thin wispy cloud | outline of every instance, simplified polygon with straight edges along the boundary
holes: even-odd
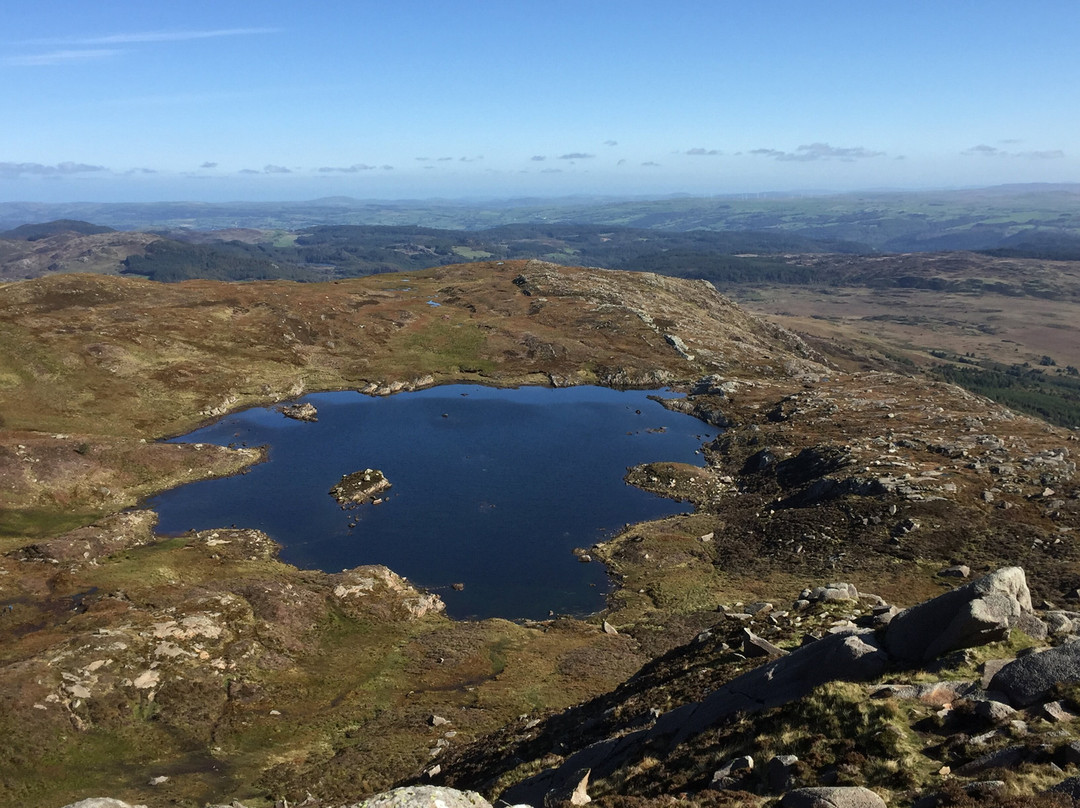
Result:
[[[135,45],[153,43],[178,42],[230,37],[272,34],[280,32],[279,28],[230,28],[226,29],[130,32],[100,36],[32,39],[16,43],[19,47],[30,48],[41,46],[71,46],[56,50],[5,57],[2,63],[8,66],[30,67],[75,64],[114,58],[124,54],[128,50],[109,46]]]
[[[560,155],[558,159],[565,160],[592,159],[596,156],[593,154],[577,152],[578,153],[571,153]]]
[[[199,167],[205,169],[212,169],[217,168],[218,164],[217,162],[205,162]]]
[[[283,166],[271,164],[268,164],[264,166],[262,170],[258,170],[247,168],[239,170],[238,173],[247,175],[258,174],[290,174],[294,172],[290,169]]]
[[[769,148],[762,148],[751,150],[750,154],[765,156],[784,162],[808,162],[822,160],[839,160],[845,162],[852,162],[859,159],[865,159],[885,156],[884,152],[870,150],[863,147],[834,147],[827,143],[819,142],[800,146],[792,153]]]
[[[985,144],[980,144],[960,152],[964,156],[974,156],[1004,158],[1017,158],[1038,160],[1055,159],[1062,159],[1066,156],[1063,150],[1051,150],[1012,152]],[[1021,141],[1001,141],[1005,143],[1017,143]]]
[[[708,149],[701,147],[696,147],[686,150],[684,153],[689,156],[714,156],[722,154],[718,149]]]
[[[321,173],[358,173],[362,171],[375,170],[377,166],[359,163],[344,167],[321,167],[316,170]]]
[[[99,46],[196,40],[227,37],[271,34],[281,32],[281,28],[261,27],[197,30],[149,31],[120,33],[102,36],[88,37],[53,38],[28,40],[20,44],[27,45],[60,45],[64,44],[90,46]]]
[[[61,65],[82,63],[113,58],[121,54],[122,50],[114,49],[69,49],[17,56],[4,57],[3,64],[11,66],[27,67]]]
[[[984,144],[980,144],[960,152],[966,156],[997,156],[995,157],[1007,156],[1007,152],[996,147]]]

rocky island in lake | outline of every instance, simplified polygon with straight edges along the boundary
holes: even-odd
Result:
[[[379,502],[375,495],[390,488],[391,484],[381,471],[369,468],[364,470],[345,475],[329,492],[339,503],[343,508],[352,507],[370,502]]]
[[[311,422],[316,422],[318,419],[318,413],[316,407],[310,403],[304,403],[300,404],[283,405],[278,408],[281,413],[287,417],[296,420]]]

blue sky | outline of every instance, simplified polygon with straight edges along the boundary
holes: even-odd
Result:
[[[362,198],[454,198],[581,194],[716,194],[768,191],[967,187],[1007,182],[1080,182],[1080,4],[1073,0],[1031,2],[763,0],[639,2],[635,0],[517,0],[341,2],[149,2],[145,0],[39,0],[4,4],[0,17],[0,201],[295,200],[342,194]]]

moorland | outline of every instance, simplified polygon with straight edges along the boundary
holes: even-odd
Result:
[[[0,222],[36,214],[99,216],[94,223],[69,219],[23,224],[0,233],[0,279],[24,279],[62,271],[121,274],[169,283],[188,279],[321,281],[479,261],[538,259],[564,265],[621,269],[708,280],[741,304],[815,340],[824,340],[838,357],[858,343],[856,367],[918,368],[1063,426],[1080,425],[1077,329],[1074,306],[1080,295],[1080,188],[1070,185],[1030,185],[947,192],[629,200],[522,200],[483,204],[425,202],[382,204],[339,198],[278,205],[0,205]]]
[[[213,230],[120,231],[102,217],[4,233],[0,293],[0,724],[8,747],[0,801],[52,807],[96,793],[155,804],[344,804],[404,781],[446,782],[495,796],[564,774],[593,743],[617,750],[593,776],[588,793],[602,805],[771,805],[793,785],[868,786],[894,806],[934,796],[937,805],[1067,805],[1043,790],[1075,771],[1080,699],[1067,677],[1047,696],[1013,710],[983,708],[988,662],[1067,642],[1080,622],[1080,487],[1075,466],[1076,264],[1069,255],[1070,189],[1037,189],[1068,197],[1022,220],[1014,199],[1008,234],[949,253],[923,230],[928,252],[890,252],[870,243],[834,209],[834,226],[812,233],[746,216],[762,229],[674,232],[644,227],[642,202],[589,204],[609,218],[636,205],[638,219],[561,227],[533,222],[495,231],[429,231],[399,220],[391,231],[352,222]],[[308,391],[362,389],[379,396],[449,382],[675,388],[686,396],[664,402],[725,431],[702,447],[705,467],[656,460],[628,472],[632,484],[693,503],[694,512],[627,527],[588,551],[617,582],[604,612],[531,621],[450,621],[439,599],[380,566],[327,573],[281,564],[273,538],[239,525],[159,537],[143,498],[188,480],[239,472],[262,457],[259,449],[158,442],[241,407],[294,401]],[[887,667],[865,681],[826,681],[811,691],[741,710],[659,745],[665,716],[700,703],[761,665],[862,625],[872,636],[897,611],[1003,566],[1022,566],[1031,598],[1019,620],[937,660]],[[778,786],[763,764],[781,755],[796,757]],[[160,260],[188,271],[173,284],[153,280]],[[759,760],[757,771],[728,767],[743,754]],[[694,200],[666,200],[667,214],[691,208]],[[829,212],[820,199],[783,202]],[[1002,204],[988,191],[978,204]]]

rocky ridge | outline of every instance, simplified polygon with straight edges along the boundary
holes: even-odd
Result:
[[[444,762],[438,781],[478,790],[504,803],[552,804],[552,795],[569,793],[587,772],[591,799],[614,805],[635,797],[642,804],[666,804],[661,795],[679,794],[683,805],[711,805],[725,793],[734,805],[818,805],[812,799],[839,800],[825,805],[966,805],[964,794],[981,794],[980,805],[1001,805],[1026,792],[1025,805],[1080,764],[1075,689],[1080,680],[1080,638],[1070,632],[1054,631],[1033,611],[1023,571],[1009,567],[902,611],[845,583],[816,588],[784,611],[764,602],[730,613],[690,643],[652,662],[613,693],[532,726],[519,724],[463,750]],[[823,709],[840,712],[829,720],[845,730],[837,736],[821,734],[824,727],[798,724]],[[765,651],[751,625],[784,643]],[[1050,638],[1060,645],[1040,651]]]

